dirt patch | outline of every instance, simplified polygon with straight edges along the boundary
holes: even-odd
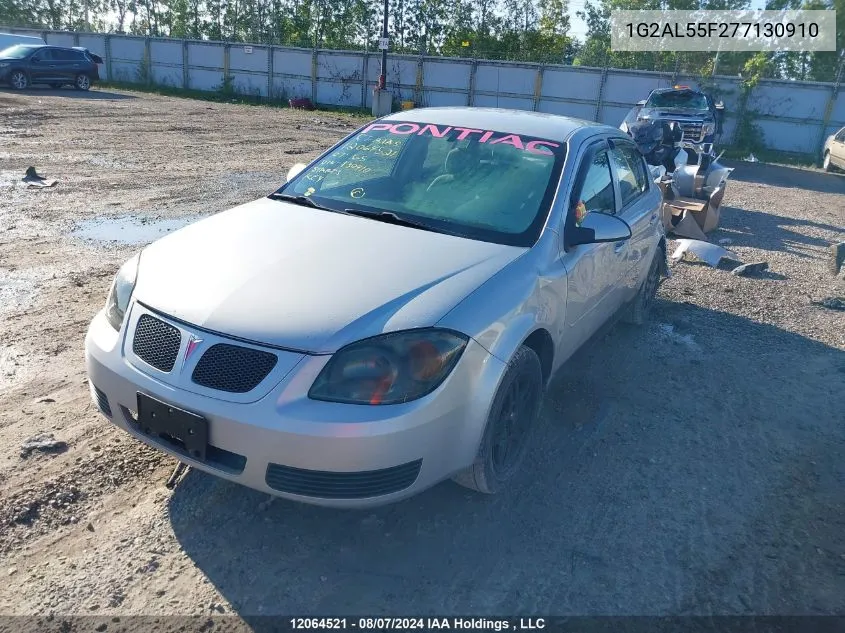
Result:
[[[275,189],[294,162],[308,161],[362,122],[351,117],[103,91],[82,98],[70,90],[23,95],[0,91],[0,333],[0,578],[0,611],[7,614],[198,614],[359,613],[730,614],[845,613],[845,427],[845,330],[842,313],[814,303],[845,290],[825,269],[828,244],[845,239],[845,178],[758,164],[739,167],[729,182],[720,228],[712,240],[727,240],[744,261],[768,261],[770,275],[751,278],[678,261],[662,287],[653,322],[642,328],[616,326],[577,354],[552,383],[529,469],[503,496],[481,498],[448,482],[403,503],[369,512],[341,512],[282,502],[192,471],[173,492],[163,486],[175,463],[113,428],[91,404],[83,363],[83,336],[91,318],[102,306],[114,272],[140,245],[185,222],[255,199]],[[39,433],[67,443],[67,451],[21,455],[20,445]],[[30,165],[59,184],[36,192],[20,187],[19,179]]]

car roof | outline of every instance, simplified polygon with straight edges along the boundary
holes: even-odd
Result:
[[[654,93],[682,92],[687,92],[699,94],[706,94],[700,90],[695,88],[689,87],[676,88],[672,87],[673,88],[659,88],[652,91]]]
[[[596,132],[620,132],[616,128],[599,123],[566,116],[536,112],[507,109],[462,106],[453,107],[434,107],[418,108],[394,113],[383,118],[386,121],[402,121],[489,130],[535,137],[564,142],[574,133],[585,128],[590,128]]]

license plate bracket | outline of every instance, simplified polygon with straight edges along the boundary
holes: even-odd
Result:
[[[208,422],[204,417],[184,410],[141,393],[137,393],[137,419],[142,433],[157,440],[164,440],[177,445],[181,444],[189,456],[200,461],[205,461],[208,444]]]

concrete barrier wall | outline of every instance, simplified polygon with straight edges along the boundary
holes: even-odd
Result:
[[[115,81],[159,84],[212,92],[228,85],[239,93],[276,100],[305,96],[320,104],[369,108],[381,62],[379,53],[305,49],[265,45],[169,39],[93,33],[45,32],[0,27],[4,31],[41,35],[50,45],[83,46],[104,58],[103,78]],[[473,106],[523,109],[572,116],[618,126],[636,101],[646,97],[651,90],[674,84],[697,85],[697,78],[654,72],[401,55],[388,55],[387,87],[398,101],[412,101],[421,106]],[[745,107],[763,133],[767,148],[818,156],[825,137],[845,125],[845,91],[830,83],[763,80],[752,90]],[[740,111],[740,81],[733,77],[712,78],[726,106],[725,144],[733,140]]]

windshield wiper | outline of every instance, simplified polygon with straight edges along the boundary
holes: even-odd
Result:
[[[447,231],[437,229],[425,223],[399,216],[395,213],[390,211],[375,211],[356,209],[344,209],[343,212],[350,215],[354,215],[400,226],[410,227],[433,232],[452,234]]]
[[[269,197],[275,200],[282,200],[303,206],[307,206],[323,210],[336,211],[336,210],[319,204],[309,197],[302,195],[295,195],[273,192]]]

